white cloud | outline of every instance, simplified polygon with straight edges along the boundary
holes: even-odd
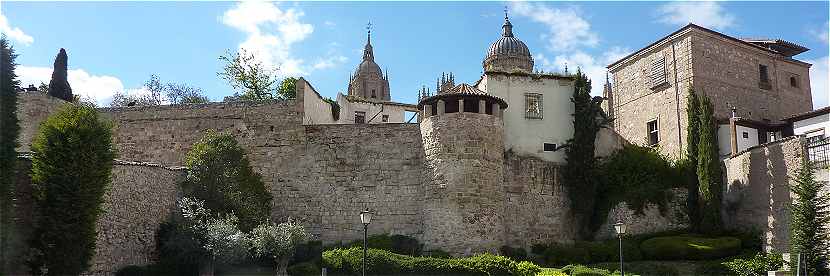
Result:
[[[735,22],[735,17],[724,10],[720,3],[711,1],[699,2],[695,1],[681,2],[677,1],[668,3],[659,7],[658,16],[660,22],[672,25],[684,25],[691,23],[709,28],[722,29],[733,26]]]
[[[828,21],[828,23],[821,28],[822,27],[815,29],[809,31],[811,35],[812,35],[818,40],[825,43],[830,43],[830,21]]]
[[[90,98],[95,100],[99,106],[104,106],[109,105],[113,95],[116,91],[124,91],[124,86],[121,80],[112,76],[91,74],[82,69],[73,69],[68,71],[68,80],[74,94],[86,98]],[[48,84],[51,78],[52,72],[52,68],[47,67],[21,66],[16,67],[16,72],[18,75],[22,86],[27,86],[30,84],[37,86],[42,82]]]
[[[810,69],[810,77],[811,91],[813,99],[813,105],[814,109],[825,107],[829,104],[828,94],[830,94],[830,86],[828,86],[828,78],[830,78],[828,68],[830,60],[827,56],[812,60],[805,61],[814,65]]]
[[[20,28],[12,27],[8,21],[8,19],[2,14],[0,14],[0,33],[7,35],[11,39],[19,42],[25,45],[30,45],[33,41],[33,37],[23,32]]]
[[[337,24],[332,21],[326,20],[325,22],[324,20],[324,25],[328,27],[332,27],[337,26],[335,25]]]
[[[344,63],[348,60],[345,56],[339,55],[335,56],[330,56],[326,58],[322,58],[318,60],[313,64],[312,68],[315,70],[325,69],[332,68],[340,64]]]
[[[574,8],[561,9],[548,7],[544,4],[523,2],[511,2],[511,9],[515,14],[528,17],[532,20],[542,24],[548,28],[548,32],[541,35],[543,40],[547,40],[547,47],[552,51],[567,51],[572,50],[579,46],[587,46],[592,47],[597,45],[599,41],[597,34],[592,31],[589,23],[581,17],[579,11]]]
[[[304,16],[303,12],[294,8],[282,9],[272,2],[246,1],[239,3],[231,9],[225,12],[221,18],[222,23],[246,33],[248,37],[238,47],[252,53],[268,67],[279,67],[279,74],[286,76],[296,76],[308,73],[303,60],[292,55],[291,49],[293,44],[303,41],[313,32],[313,25],[300,22],[300,17]]]
[[[537,65],[545,71],[562,72],[566,63],[570,73],[574,73],[577,69],[581,69],[592,81],[592,89],[591,94],[594,96],[602,96],[603,85],[605,84],[606,65],[628,54],[631,50],[618,47],[613,47],[603,53],[599,59],[593,57],[582,51],[577,51],[567,54],[556,55],[552,61],[542,54],[538,54],[535,58]]]

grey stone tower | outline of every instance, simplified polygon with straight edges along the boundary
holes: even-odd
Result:
[[[483,62],[484,71],[516,72],[531,73],[534,65],[534,61],[526,44],[514,36],[512,29],[513,27],[505,10],[505,21],[502,27],[502,36],[490,45],[486,56]]]
[[[384,75],[379,66],[374,60],[373,48],[371,44],[371,29],[368,32],[366,45],[364,47],[362,60],[355,72],[350,78],[348,89],[348,96],[357,96],[366,99],[382,101],[391,101],[389,87],[388,74]]]
[[[461,84],[451,89],[422,99],[419,103],[422,120],[420,124],[422,142],[425,152],[425,195],[423,215],[424,221],[423,241],[427,250],[439,248],[455,254],[467,255],[482,252],[495,252],[504,242],[504,213],[505,192],[502,186],[503,177],[504,149],[502,112],[507,106],[505,101],[466,84]]]

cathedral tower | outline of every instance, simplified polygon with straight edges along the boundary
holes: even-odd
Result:
[[[367,27],[368,30],[367,41],[364,47],[362,61],[350,79],[348,87],[348,95],[360,97],[365,99],[383,101],[391,101],[389,88],[388,75],[383,74],[378,64],[374,60],[373,48],[371,44],[371,30]]]

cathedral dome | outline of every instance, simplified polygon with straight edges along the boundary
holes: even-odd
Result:
[[[501,71],[508,72],[513,71],[532,72],[533,64],[533,59],[529,50],[525,43],[513,36],[512,25],[506,15],[503,27],[503,32],[501,37],[490,45],[486,56],[483,63],[485,71]]]
[[[368,75],[377,76],[382,76],[382,72],[378,64],[371,60],[363,60],[355,71],[353,76],[370,76]]]

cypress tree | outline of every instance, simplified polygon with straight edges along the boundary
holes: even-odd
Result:
[[[687,202],[687,209],[692,229],[697,230],[699,217],[698,210],[699,193],[698,181],[696,173],[698,148],[700,139],[700,129],[699,100],[692,87],[688,89],[686,110],[687,116],[687,151],[685,163],[685,169],[688,193]]]
[[[791,190],[796,196],[791,206],[790,241],[792,257],[790,261],[795,263],[797,254],[801,252],[803,264],[806,268],[808,275],[826,275],[830,274],[827,268],[829,251],[827,242],[830,238],[826,225],[830,225],[830,196],[821,193],[827,183],[816,181],[812,167],[809,161],[804,159],[794,180],[796,184],[791,186]],[[796,268],[796,264],[792,263],[789,267]]]
[[[78,275],[89,268],[91,259],[95,253],[96,235],[95,224],[100,213],[105,191],[109,185],[114,156],[111,139],[111,125],[103,120],[93,107],[85,105],[68,105],[48,118],[41,124],[38,135],[33,142],[32,175],[33,189],[38,211],[38,224],[32,246],[36,250],[30,264],[35,275],[40,275],[44,267],[48,271],[47,275]]]
[[[715,233],[721,229],[720,204],[722,190],[721,187],[721,174],[717,143],[717,138],[715,130],[716,125],[713,116],[713,107],[708,97],[704,96],[700,99],[699,114],[699,130],[700,134],[697,152],[697,173],[699,189],[699,203],[700,231],[707,233]]]
[[[16,89],[19,84],[15,72],[16,62],[15,64],[16,55],[5,35],[0,38],[0,274],[4,271],[10,258],[9,252],[13,249],[8,247],[10,226],[11,195],[14,185],[14,173],[16,161],[16,154],[17,138],[19,131],[18,119],[16,115],[17,105],[17,93]]]
[[[48,91],[49,95],[68,101],[73,101],[73,96],[71,88],[68,81],[68,72],[67,74],[68,58],[65,49],[61,48],[54,62],[52,77],[49,84]]]

